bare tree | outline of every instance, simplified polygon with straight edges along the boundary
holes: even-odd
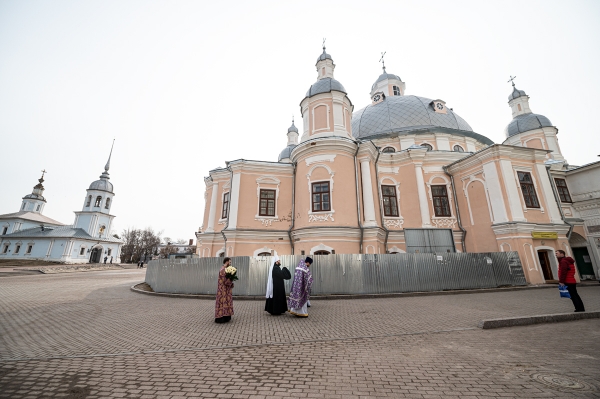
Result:
[[[160,249],[160,254],[161,258],[168,258],[169,255],[178,253],[178,248],[174,245],[171,243],[168,244]]]
[[[178,244],[185,244],[189,241],[188,240],[180,238],[176,240],[175,243]]]
[[[162,232],[155,233],[152,228],[140,229],[130,228],[122,232],[122,239],[124,242],[121,253],[121,257],[122,261],[130,263],[142,260],[147,261],[153,255],[158,253],[158,246],[161,241],[160,236]]]

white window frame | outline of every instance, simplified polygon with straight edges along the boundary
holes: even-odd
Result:
[[[280,190],[280,185],[281,181],[277,177],[273,176],[262,176],[256,179],[257,189],[257,204],[256,211],[255,220],[272,220],[279,219],[278,214],[278,201]],[[275,190],[275,216],[260,216],[260,189],[269,190]]]
[[[11,244],[10,242],[5,242],[4,244],[3,242],[3,247],[1,253],[0,251],[0,255],[6,255],[8,254],[8,250]]]
[[[387,228],[397,229],[401,229],[404,222],[404,217],[403,219],[400,203],[400,183],[391,177],[385,176],[380,178],[378,190],[379,190],[379,198],[382,211],[384,208],[382,190],[382,185],[394,186],[396,191],[396,198],[397,202],[398,216],[386,216],[382,214],[384,222],[384,226]],[[391,184],[386,183],[386,180],[390,180]]]
[[[519,198],[521,202],[523,209],[525,213],[529,210],[536,211],[540,211],[545,214],[545,210],[541,199],[543,197],[539,194],[544,192],[539,189],[533,168],[519,165],[513,165],[513,170],[516,181],[519,194]],[[538,200],[540,207],[538,208],[528,208],[525,202],[518,174],[518,172],[526,172],[530,174],[534,187],[536,196]]]
[[[309,222],[318,221],[334,221],[334,217],[335,212],[334,207],[334,198],[333,194],[334,190],[334,178],[335,172],[330,167],[325,164],[318,163],[313,165],[309,170],[307,174],[309,203],[308,212]],[[330,196],[330,210],[326,211],[312,212],[312,183],[317,183],[319,182],[329,182],[330,190],[329,194]],[[316,168],[322,168],[326,169],[329,175],[329,179],[319,179],[311,180],[312,174]]]
[[[313,106],[311,111],[312,117],[312,122],[313,134],[323,131],[328,131],[331,129],[330,124],[329,116],[331,111],[330,108],[329,104],[325,103],[318,103]],[[321,106],[325,106],[326,108],[326,116],[327,126],[326,128],[316,129],[315,110],[316,109]]]

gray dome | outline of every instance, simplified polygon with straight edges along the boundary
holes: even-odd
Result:
[[[513,87],[513,91],[508,97],[509,102],[512,100],[522,96],[526,96],[526,95],[525,91],[521,90],[519,90],[515,87]]]
[[[294,132],[298,133],[298,130],[294,123],[294,121],[291,126],[288,128],[288,132]]]
[[[278,161],[279,162],[283,159],[290,158],[292,150],[297,146],[295,144],[291,144],[284,148],[283,151],[279,154]]]
[[[306,94],[306,97],[311,97],[318,94],[330,92],[334,90],[342,92],[347,94],[346,90],[340,82],[332,78],[323,78],[314,83],[309,89]]]
[[[542,115],[531,113],[516,116],[507,126],[505,130],[506,137],[510,137],[520,133],[543,127],[552,127],[553,125],[550,120],[546,117]]]
[[[366,138],[393,133],[405,132],[426,127],[441,127],[470,132],[474,131],[467,122],[448,108],[446,114],[436,113],[430,104],[431,99],[411,95],[409,96],[387,96],[384,101],[377,104],[368,106],[354,113],[352,117],[352,129],[354,138]],[[488,141],[492,142],[483,136],[477,135]]]
[[[332,56],[327,53],[326,52],[324,47],[323,49],[323,53],[318,57],[317,62],[318,64],[318,62],[323,60],[330,59],[333,61]]]
[[[105,172],[100,176],[100,180],[95,181],[90,184],[89,189],[90,190],[95,190],[106,191],[112,193],[113,193],[113,184],[109,182],[109,178],[107,170],[105,170]]]
[[[397,75],[385,73],[381,74],[374,84],[372,85],[372,89],[374,89],[379,82],[388,79],[395,79],[401,81],[401,78]]]

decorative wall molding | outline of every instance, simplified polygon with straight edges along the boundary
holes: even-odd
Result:
[[[327,213],[325,214],[309,214],[309,222],[319,222],[334,221],[334,218],[332,213]]]
[[[325,161],[333,163],[335,158],[336,158],[336,154],[325,154],[321,155],[318,155],[306,158],[305,161],[307,166],[309,166],[314,163],[321,162],[325,162]]]
[[[454,229],[456,225],[457,222],[455,218],[434,218],[436,217],[432,218],[432,224],[437,228],[450,228]]]
[[[264,227],[268,227],[271,226],[273,221],[279,221],[278,218],[269,218],[257,217],[256,216],[255,221],[260,221]]]
[[[384,218],[384,226],[389,229],[402,229],[403,224],[405,219],[401,218],[395,219],[390,219]]]

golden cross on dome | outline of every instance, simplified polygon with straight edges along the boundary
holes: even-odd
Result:
[[[386,71],[384,57],[386,53],[387,52],[382,52],[381,55],[381,57],[379,61],[380,63],[381,61],[383,69],[384,73]]]
[[[506,82],[511,83],[512,83],[512,86],[515,87],[514,78],[515,80],[516,76],[513,76],[509,75],[510,77],[509,81]]]
[[[326,47],[325,46],[326,38],[323,38],[323,42],[322,45],[324,52]]]
[[[48,172],[44,170],[46,169],[42,170],[42,180],[43,178],[45,173],[46,173]]]

